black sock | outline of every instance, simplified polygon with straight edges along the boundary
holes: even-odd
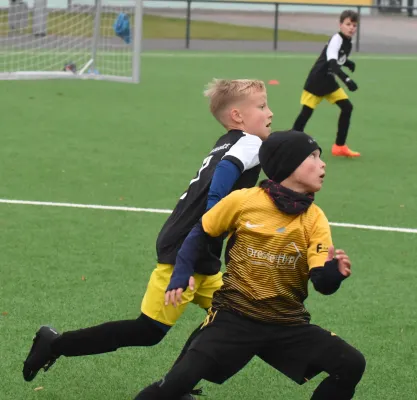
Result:
[[[340,146],[345,145],[347,137],[350,124],[351,114],[352,114],[353,106],[351,102],[347,99],[344,100],[341,100],[335,103],[340,107],[340,111],[341,110],[338,122],[338,130],[336,140],[336,144]]]
[[[341,387],[335,379],[331,377],[327,377],[329,378],[324,379],[317,388],[314,392],[310,400],[352,400],[355,390],[353,386],[353,388],[347,388]]]
[[[166,396],[163,392],[159,386],[159,381],[148,386],[140,391],[137,395],[134,400],[177,400],[171,396]],[[181,397],[177,397],[178,400],[181,400],[182,395]]]
[[[202,353],[192,350],[188,350],[182,358],[160,382],[161,393],[168,398],[174,399],[182,395],[189,394],[199,382],[207,376],[216,368],[216,364],[214,360]]]
[[[354,396],[356,388],[362,377],[366,366],[366,361],[362,354],[357,350],[341,341],[340,340],[339,345],[321,356],[321,360],[318,363],[324,371],[328,372],[330,376],[323,380],[314,392],[310,400],[351,400]]]
[[[52,350],[55,356],[78,356],[105,353],[115,351],[119,348],[131,346],[151,346],[155,345],[161,341],[166,333],[160,326],[151,319],[142,313],[139,318],[135,320],[126,320],[110,322],[89,328],[65,332],[51,344]]]
[[[187,341],[182,349],[180,354],[176,360],[174,364],[174,366],[181,360],[186,353],[191,343],[201,330],[201,328],[202,324],[197,328],[195,329],[189,337]]]
[[[313,109],[305,105],[303,105],[302,109],[295,122],[294,121],[293,129],[297,131],[304,132],[304,129],[313,112]]]

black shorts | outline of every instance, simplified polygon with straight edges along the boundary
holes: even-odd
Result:
[[[216,364],[216,369],[203,379],[214,383],[221,384],[242,369],[255,355],[300,385],[322,372],[330,369],[335,357],[342,357],[346,354],[358,351],[333,333],[312,324],[291,326],[267,324],[250,319],[228,311],[211,311],[204,326],[191,344],[189,350],[200,352],[213,359]]]

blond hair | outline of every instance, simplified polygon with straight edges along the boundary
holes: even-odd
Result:
[[[250,79],[238,79],[234,80],[220,79],[213,79],[206,87],[204,95],[209,98],[210,104],[210,110],[214,117],[221,123],[222,123],[221,119],[222,113],[227,107],[236,102],[255,92],[262,92],[266,91],[264,82],[260,80]]]

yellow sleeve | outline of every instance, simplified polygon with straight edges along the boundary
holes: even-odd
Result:
[[[246,190],[237,190],[232,192],[221,200],[216,205],[203,215],[202,222],[204,231],[209,235],[213,237],[219,236],[225,232],[235,230],[236,222],[241,211],[241,206]]]
[[[332,243],[331,232],[328,220],[322,211],[320,209],[318,217],[315,222],[310,236],[309,245],[307,253],[307,258],[309,269],[323,266],[326,261],[328,254],[328,250]]]

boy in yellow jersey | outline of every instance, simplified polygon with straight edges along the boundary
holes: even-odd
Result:
[[[351,400],[365,369],[365,359],[360,352],[334,334],[310,322],[310,315],[304,305],[307,295],[308,280],[311,279],[315,289],[326,295],[334,293],[351,273],[350,259],[343,250],[334,250],[328,221],[322,210],[314,203],[314,193],[321,189],[325,173],[325,163],[320,159],[321,149],[313,138],[301,131],[273,132],[261,145],[259,156],[261,165],[268,178],[255,188],[235,191],[224,198],[202,217],[202,228],[209,238],[214,238],[226,232],[232,233],[226,248],[226,272],[223,276],[223,286],[214,294],[212,308],[203,326],[183,357],[162,380],[149,386],[137,395],[136,400],[176,400],[189,391],[202,379],[221,384],[241,370],[255,355],[300,385],[323,371],[329,375],[315,389],[311,400]],[[179,253],[169,289],[165,297],[167,303],[176,304],[187,285],[193,286],[191,261],[197,244],[187,238]]]

